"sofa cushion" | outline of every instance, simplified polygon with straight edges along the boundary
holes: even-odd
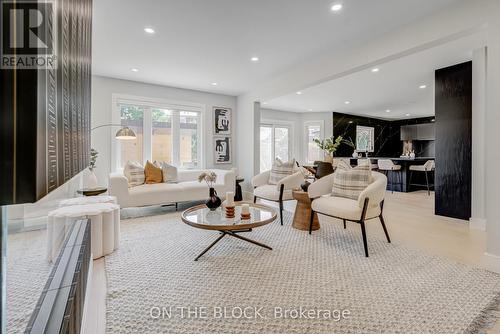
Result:
[[[371,169],[369,165],[355,167],[349,170],[344,170],[340,169],[335,172],[333,181],[332,194],[333,196],[349,198],[350,199],[357,200],[362,191],[372,182]]]
[[[278,201],[279,199],[279,191],[276,185],[263,185],[254,189],[254,196],[265,199],[273,201]],[[283,200],[289,200],[293,199],[292,195],[292,191],[290,188],[289,190],[285,190],[283,194]]]
[[[130,187],[132,187],[144,184],[145,180],[145,177],[144,168],[139,162],[133,161],[127,161],[127,162],[124,168],[123,172],[128,181],[129,188]]]
[[[178,168],[165,162],[160,162],[159,164],[161,167],[163,175],[163,182],[168,183],[174,183],[178,182]]]
[[[164,180],[163,179],[162,169],[149,161],[147,161],[146,164],[144,171],[145,175],[145,183],[147,184],[151,184],[160,183]]]
[[[281,159],[277,158],[276,158],[271,170],[268,183],[272,185],[275,185],[279,183],[279,181],[288,176],[293,174],[294,170],[295,163],[295,159],[291,160],[293,161],[285,162],[281,161]]]
[[[314,200],[311,205],[312,209],[316,212],[340,218],[357,221],[361,218],[362,208],[360,208],[357,200],[350,199],[342,197],[326,196]],[[367,213],[365,219],[375,218],[375,217],[379,216],[381,211],[380,206],[368,207]]]

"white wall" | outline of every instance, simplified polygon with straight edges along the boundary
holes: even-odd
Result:
[[[236,97],[202,92],[198,91],[142,83],[98,76],[93,76],[92,81],[92,127],[112,123],[112,94],[121,94],[152,98],[205,104],[205,112],[208,117],[203,117],[206,122],[202,125],[207,129],[203,142],[203,146],[206,168],[215,168],[228,169],[236,165],[237,155],[236,147],[238,138],[236,134],[236,124],[238,117],[236,105]],[[233,164],[227,164],[215,165],[213,157],[212,128],[213,123],[212,110],[214,106],[231,108],[233,112],[232,155]],[[91,136],[92,140],[92,147],[99,151],[96,173],[100,184],[107,185],[108,176],[111,171],[111,143],[117,128],[104,127],[93,131]]]

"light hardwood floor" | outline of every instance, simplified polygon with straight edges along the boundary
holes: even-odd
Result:
[[[434,193],[428,196],[426,191],[419,191],[409,193],[386,193],[384,214],[391,239],[412,248],[421,250],[428,253],[449,258],[456,261],[480,267],[484,266],[481,260],[485,250],[486,234],[480,231],[469,230],[468,222],[434,215]],[[94,261],[93,282],[91,294],[92,307],[88,320],[86,333],[104,333],[106,308],[105,300],[106,294],[106,278],[103,258]],[[384,238],[383,230],[377,220],[367,223],[367,238],[374,237]],[[342,221],[320,216],[320,225],[329,223],[342,224]],[[285,210],[293,212],[295,205],[295,201],[285,202]],[[500,321],[488,333],[500,333]],[[347,228],[360,228],[354,223],[350,223]],[[276,206],[276,203],[265,202],[270,205]]]

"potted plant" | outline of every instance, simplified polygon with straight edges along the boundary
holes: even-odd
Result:
[[[206,203],[207,207],[212,211],[216,210],[221,204],[222,203],[221,199],[217,196],[217,193],[214,187],[217,177],[216,173],[212,171],[208,171],[201,173],[198,177],[198,181],[200,182],[205,181],[207,185],[209,188],[209,198]]]
[[[325,155],[325,157],[324,161],[332,163],[333,161],[333,156],[336,151],[340,145],[341,145],[343,140],[342,136],[339,136],[336,138],[334,136],[321,140],[318,138],[313,139],[313,141],[320,149],[324,151]]]
[[[356,158],[358,157],[358,153],[356,149],[356,145],[352,139],[352,138],[348,137],[350,138],[348,139],[343,140],[343,143],[352,148],[353,148],[352,158]]]

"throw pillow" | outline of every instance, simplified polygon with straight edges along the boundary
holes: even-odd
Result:
[[[140,185],[144,184],[145,180],[145,177],[144,168],[139,162],[133,161],[128,161],[125,166],[124,169],[124,174],[127,179],[128,179],[129,187],[137,186]]]
[[[147,184],[162,183],[163,179],[162,169],[156,166],[152,163],[148,161],[147,162],[144,170],[145,174],[145,183]]]
[[[349,162],[343,159],[341,159],[338,163],[336,167],[337,170],[351,170],[352,168]]]
[[[362,191],[372,182],[371,170],[370,166],[360,166],[347,170],[339,170],[334,173],[334,177],[332,191],[332,196],[341,197],[357,200]]]
[[[268,183],[271,184],[275,185],[284,178],[288,176],[293,174],[294,170],[295,163],[295,159],[291,160],[293,161],[285,162],[281,161],[281,159],[277,158],[276,158],[275,162],[274,162],[271,170],[269,179]]]
[[[178,181],[178,168],[165,162],[161,162],[160,165],[162,170],[163,178],[163,182],[168,183],[177,183]]]

